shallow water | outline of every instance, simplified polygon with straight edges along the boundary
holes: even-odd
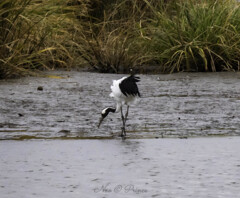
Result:
[[[124,75],[87,73],[81,72],[53,72],[44,77],[31,77],[14,80],[0,81],[0,139],[5,141],[0,141],[0,190],[1,198],[30,197],[42,198],[51,197],[91,198],[96,197],[102,198],[121,197],[131,198],[138,197],[183,198],[187,197],[202,198],[231,198],[240,197],[239,187],[240,181],[239,137],[229,137],[240,135],[240,73],[182,73],[170,75],[140,75],[141,79],[139,86],[142,97],[135,106],[131,107],[127,127],[127,137],[124,141],[118,137],[121,127],[120,114],[111,114],[98,130],[97,125],[101,110],[109,105],[114,106],[114,101],[109,97],[111,81],[120,78]],[[184,138],[196,136],[225,136],[221,138]],[[43,90],[38,90],[38,86],[42,86]],[[178,137],[182,139],[164,137]]]
[[[99,119],[101,110],[106,107],[115,105],[113,99],[109,97],[111,83],[113,79],[121,78],[124,75],[114,74],[104,74],[81,72],[54,72],[47,74],[49,77],[31,77],[14,80],[0,81],[0,139],[4,140],[11,139],[53,139],[57,138],[66,139],[113,138],[117,137],[121,129],[121,123],[120,114],[111,114],[102,125],[100,129],[96,127]],[[139,86],[142,97],[135,106],[130,108],[129,119],[127,122],[127,130],[128,138],[149,138],[203,136],[222,135],[240,135],[240,73],[180,73],[169,75],[140,75],[141,79]],[[37,90],[39,86],[43,86],[43,91]]]
[[[77,198],[81,197],[88,198],[92,198],[96,197],[103,198],[121,197],[130,198],[138,197],[147,198],[151,197],[170,198],[184,198],[188,197],[195,198],[233,198],[240,197],[240,166],[239,149],[240,151],[239,137],[225,137],[223,138],[208,138],[172,139],[168,138],[164,139],[151,139],[101,140],[61,140],[1,141],[0,146],[0,162],[1,166],[0,177],[0,190],[1,198],[14,198],[19,197],[30,198],[34,197],[39,198],[46,198],[50,197],[67,198],[65,197]]]

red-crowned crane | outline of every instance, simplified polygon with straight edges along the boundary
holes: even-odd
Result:
[[[109,107],[102,110],[101,117],[98,126],[99,127],[104,119],[110,112],[115,113],[119,113],[117,112],[121,111],[121,116],[123,124],[122,129],[121,135],[122,137],[126,136],[125,126],[128,115],[129,107],[132,103],[134,103],[137,97],[140,97],[140,95],[137,84],[140,80],[140,77],[138,77],[134,75],[130,75],[129,77],[122,77],[121,79],[117,80],[113,80],[113,84],[111,86],[111,91],[110,97],[114,98],[116,102],[116,106],[115,108]],[[127,105],[127,110],[124,117],[122,107],[123,105]]]

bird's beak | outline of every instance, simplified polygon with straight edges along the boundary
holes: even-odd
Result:
[[[102,116],[99,121],[98,128],[99,128],[104,118]]]

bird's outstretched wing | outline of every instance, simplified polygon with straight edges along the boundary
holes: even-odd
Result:
[[[140,98],[140,94],[138,89],[137,82],[141,81],[140,80],[140,77],[139,77],[132,75],[128,77],[123,80],[119,85],[121,92],[126,96],[130,95],[135,96],[139,96]]]

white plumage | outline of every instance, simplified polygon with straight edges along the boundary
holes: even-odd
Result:
[[[125,105],[129,105],[133,104],[136,100],[136,97],[132,95],[129,95],[125,96],[120,89],[120,86],[119,86],[122,81],[128,77],[122,77],[121,79],[117,80],[113,80],[113,84],[110,87],[112,92],[111,92],[109,96],[115,99],[116,103],[116,109],[115,113],[119,112],[121,107],[121,106]]]

